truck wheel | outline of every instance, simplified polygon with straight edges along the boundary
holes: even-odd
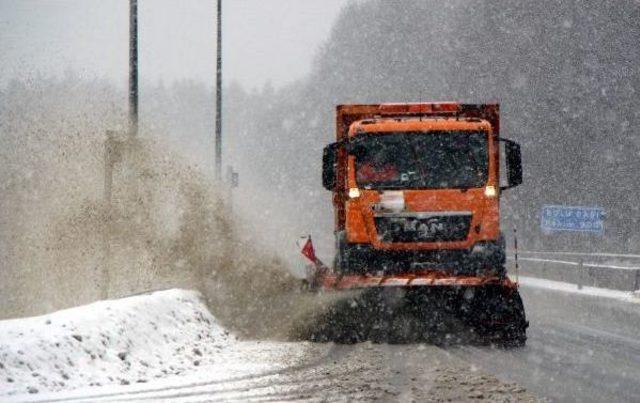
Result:
[[[488,286],[476,290],[476,295],[466,305],[463,313],[468,323],[473,327],[475,332],[483,342],[493,343],[505,347],[521,347],[525,345],[527,337],[526,332],[528,325],[522,300],[518,291],[499,286]]]
[[[524,307],[519,293],[516,290],[511,296],[502,301],[510,307],[507,314],[507,320],[496,328],[492,329],[493,333],[491,338],[494,343],[502,347],[511,348],[523,347],[526,343],[527,338],[526,334],[526,330],[528,326],[528,322],[526,321]]]

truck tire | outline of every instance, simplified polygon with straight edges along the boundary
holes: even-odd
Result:
[[[476,290],[473,300],[468,302],[463,308],[463,314],[467,322],[471,325],[481,341],[490,343],[509,348],[514,347],[521,347],[525,345],[527,337],[526,330],[529,324],[526,318],[523,302],[518,291],[500,286],[487,286]]]

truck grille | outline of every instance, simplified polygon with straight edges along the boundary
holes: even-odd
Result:
[[[441,242],[460,241],[466,239],[468,234],[472,215],[466,212],[454,212],[450,213],[410,213],[386,214],[375,216],[375,223],[378,234],[380,242],[397,243],[422,242]]]

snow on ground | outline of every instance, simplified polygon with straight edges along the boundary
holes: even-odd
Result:
[[[590,267],[606,269],[631,270],[638,270],[638,262],[627,262],[613,259],[605,262],[595,263],[584,262],[581,264],[585,267]],[[534,262],[555,263],[572,266],[579,266],[581,263],[577,261],[559,260],[555,259],[541,258],[521,257],[519,260],[526,262]],[[513,260],[511,257],[509,260]]]
[[[170,290],[113,301],[103,301],[38,317],[0,321],[0,396],[28,393],[32,394],[91,386],[143,383],[172,374],[179,374],[216,361],[216,353],[230,343],[230,336],[211,315],[197,292],[180,290]]]
[[[570,293],[580,294],[588,296],[607,298],[614,299],[626,302],[636,303],[640,303],[640,294],[638,291],[634,292],[615,290],[593,287],[584,286],[580,288],[575,284],[535,278],[531,277],[519,276],[517,280],[522,285],[526,287],[542,288]]]
[[[192,291],[170,290],[115,300],[105,301],[37,317],[0,321],[0,401],[152,401],[183,402],[219,401],[229,402],[270,401],[519,401],[533,402],[539,400],[519,385],[504,383],[434,346],[424,345],[391,345],[366,343],[343,345],[304,342],[240,341],[225,331],[207,309],[199,293]]]

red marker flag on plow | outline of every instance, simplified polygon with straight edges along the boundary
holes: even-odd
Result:
[[[312,262],[315,264],[318,264],[318,260],[315,254],[315,252],[311,239],[310,235],[302,248],[301,253],[306,257]]]
[[[301,250],[302,255],[304,256],[312,262],[316,270],[324,273],[328,268],[322,261],[317,258],[313,244],[311,239],[311,235],[306,237],[302,237],[302,239],[306,239],[306,241],[302,247]],[[299,242],[297,246],[300,246]]]
[[[306,242],[304,244],[301,249],[301,254],[313,263],[313,265],[307,273],[307,280],[309,283],[311,289],[317,289],[322,281],[323,277],[330,271],[328,267],[321,261],[317,258],[313,244],[310,236],[302,237],[301,240],[306,238]],[[298,242],[298,246],[300,247],[300,243]]]

